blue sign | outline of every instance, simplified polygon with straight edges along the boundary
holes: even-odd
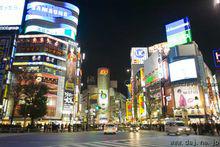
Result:
[[[213,51],[213,57],[214,63],[216,68],[220,68],[220,49],[216,49],[214,50]]]
[[[143,58],[145,55],[145,51],[142,49],[137,49],[135,52],[135,54],[137,58]]]

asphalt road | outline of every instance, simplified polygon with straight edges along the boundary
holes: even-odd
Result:
[[[196,135],[184,136],[186,135],[178,136],[167,136],[164,132],[148,131],[142,131],[138,133],[120,132],[115,135],[104,135],[103,132],[85,132],[63,133],[34,133],[12,134],[0,134],[0,147],[128,147],[126,146],[135,147],[140,147],[144,146],[149,147],[208,147],[220,147],[220,136],[200,136]]]

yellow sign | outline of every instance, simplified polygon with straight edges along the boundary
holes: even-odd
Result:
[[[126,101],[126,119],[128,122],[131,121],[132,117],[132,102],[130,101]]]
[[[144,107],[145,103],[144,105],[144,99],[143,95],[139,95],[138,99],[139,105],[139,112],[141,117],[143,115],[145,111]]]

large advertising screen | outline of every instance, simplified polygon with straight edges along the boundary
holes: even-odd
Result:
[[[185,60],[181,60],[173,62],[169,64],[170,76],[171,83],[172,82],[186,79],[190,79],[197,78],[197,72],[195,63],[195,59],[183,59]]]
[[[75,38],[77,31],[78,20],[79,10],[75,5],[68,3],[64,2],[60,2],[52,0],[30,0],[27,6],[27,12],[25,20],[25,27],[26,25],[25,33],[34,32],[38,32],[52,35],[57,36],[66,37],[75,40]]]
[[[0,26],[0,30],[2,26],[17,26],[21,25],[22,21],[23,13],[25,4],[25,0],[1,0],[0,3],[0,19],[1,17]]]
[[[182,86],[174,87],[174,91],[175,103],[176,108],[193,108],[197,105],[200,106],[199,89],[197,85],[184,85],[186,86]]]
[[[183,44],[187,43],[192,42],[191,32],[190,25],[188,17],[186,17],[182,19],[171,23],[166,25],[166,30],[167,40],[169,47],[174,47],[174,46]]]

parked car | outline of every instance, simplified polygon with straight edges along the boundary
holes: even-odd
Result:
[[[117,130],[117,126],[113,124],[108,124],[104,126],[104,134],[116,134]]]
[[[183,134],[190,135],[191,131],[191,128],[190,127],[185,125],[183,121],[173,121],[169,122],[166,122],[165,126],[165,130],[168,136],[169,135],[173,134],[175,135],[179,135]]]
[[[131,125],[129,130],[131,131],[129,132],[138,132],[140,129],[140,127],[136,125]]]

